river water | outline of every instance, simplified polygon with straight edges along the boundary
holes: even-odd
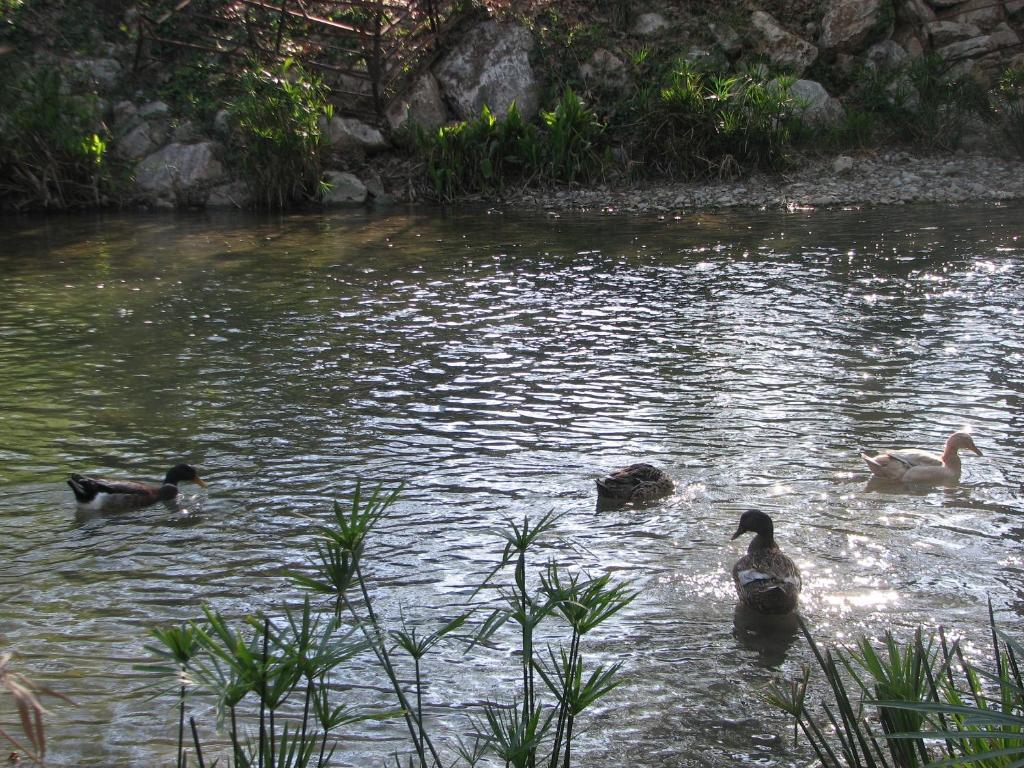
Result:
[[[368,568],[379,611],[392,625],[452,617],[501,556],[504,521],[560,513],[556,534],[532,557],[632,581],[639,597],[586,640],[591,662],[622,661],[622,685],[581,722],[581,765],[665,767],[807,764],[807,748],[792,745],[790,723],[758,698],[772,678],[796,676],[812,656],[792,625],[768,630],[737,613],[728,571],[747,541],[729,541],[741,511],[756,505],[774,516],[778,540],[804,571],[802,615],[823,644],[944,624],[984,655],[990,598],[1000,627],[1021,638],[1024,516],[1024,205],[740,213],[643,219],[606,215],[406,212],[263,218],[231,215],[90,217],[8,220],[0,230],[0,651],[17,650],[17,668],[72,698],[76,707],[52,700],[47,730],[53,766],[173,765],[177,724],[173,695],[153,696],[153,677],[139,670],[150,628],[199,617],[205,604],[234,619],[261,610],[273,615],[302,598],[284,571],[309,568],[318,525],[359,480],[406,488],[368,547]],[[480,701],[503,697],[517,679],[510,632],[467,655],[453,644],[428,661],[427,704],[446,748]],[[900,446],[935,448],[962,426],[971,429],[984,457],[966,456],[959,487],[896,492],[871,490],[860,450]],[[179,459],[197,465],[209,488],[185,485],[181,503],[113,516],[77,516],[65,477],[70,471],[158,479]],[[594,478],[638,459],[658,464],[676,479],[675,494],[648,508],[596,512]],[[384,723],[358,728],[336,754],[341,765],[378,765],[407,746],[403,725]],[[386,681],[368,662],[356,661],[352,694],[373,700]],[[207,701],[192,710],[211,739],[215,722]],[[1,720],[12,727],[9,701],[0,700]]]

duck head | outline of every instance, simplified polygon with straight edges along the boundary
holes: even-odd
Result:
[[[951,435],[946,442],[946,450],[969,450],[979,456],[984,455],[976,446],[971,435],[963,431],[958,431]]]
[[[200,479],[195,469],[191,465],[180,463],[171,468],[167,473],[164,480],[164,485],[176,485],[180,482],[192,481],[202,487],[206,487],[206,483]]]
[[[731,538],[734,540],[746,532],[752,532],[764,537],[767,541],[773,539],[773,522],[769,515],[757,509],[749,509],[742,514],[737,530]]]

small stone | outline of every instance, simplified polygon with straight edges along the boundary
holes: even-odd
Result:
[[[848,173],[854,169],[854,162],[853,158],[845,155],[840,155],[834,159],[832,166],[833,172],[837,175],[843,175]]]

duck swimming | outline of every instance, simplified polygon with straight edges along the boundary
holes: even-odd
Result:
[[[961,462],[958,454],[958,450],[969,450],[980,456],[984,455],[976,446],[971,435],[967,432],[959,431],[952,434],[947,440],[941,454],[918,449],[902,449],[889,451],[873,456],[862,454],[863,458],[875,477],[888,481],[912,484],[931,484],[954,483],[959,479],[961,472]]]
[[[636,463],[613,472],[606,477],[596,480],[599,502],[616,504],[635,503],[647,503],[672,493],[674,486],[672,480],[661,470],[647,463]]]
[[[732,570],[732,576],[740,602],[753,610],[766,614],[787,614],[796,608],[802,584],[799,570],[793,561],[781,551],[774,538],[773,522],[769,515],[759,510],[752,509],[742,513],[736,533],[732,536],[733,541],[747,531],[757,534],[748,546],[747,554],[736,562]]]
[[[196,471],[191,465],[181,463],[174,466],[167,473],[162,484],[158,485],[135,481],[104,479],[72,474],[67,482],[74,493],[79,509],[114,511],[145,507],[160,501],[169,501],[175,498],[179,492],[178,483],[189,481],[194,482],[202,487],[206,485],[199,477]]]

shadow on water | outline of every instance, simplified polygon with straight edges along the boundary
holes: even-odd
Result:
[[[767,667],[778,667],[785,662],[787,654],[799,636],[800,631],[798,614],[766,615],[737,602],[733,618],[733,635],[741,648],[758,653],[758,664]]]

